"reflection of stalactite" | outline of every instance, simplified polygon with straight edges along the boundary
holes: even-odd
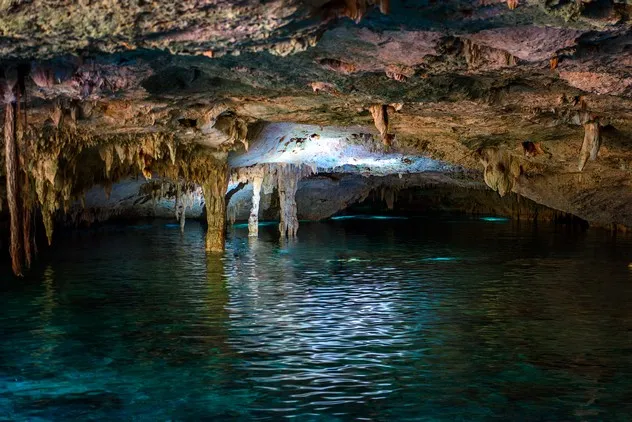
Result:
[[[585,134],[583,143],[581,148],[578,168],[580,172],[583,170],[589,158],[592,162],[597,159],[598,154],[601,144],[600,127],[598,121],[590,121],[584,124]]]
[[[184,232],[186,217],[186,207],[187,206],[183,205],[181,210],[179,222],[180,226],[180,229],[181,233],[185,233]]]
[[[396,190],[393,188],[382,188],[381,191],[381,200],[385,202],[387,206],[387,209],[391,211],[394,209],[394,205],[396,196]]]

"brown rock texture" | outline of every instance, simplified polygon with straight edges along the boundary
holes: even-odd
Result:
[[[207,166],[204,157],[241,153],[256,146],[268,126],[281,123],[336,128],[354,145],[361,145],[376,152],[426,158],[464,169],[472,182],[486,183],[500,194],[518,193],[542,204],[596,223],[632,225],[632,154],[628,140],[632,135],[632,64],[629,1],[503,1],[457,0],[416,2],[343,0],[201,1],[120,3],[100,0],[74,2],[9,0],[0,3],[0,86],[6,86],[16,68],[24,75],[19,137],[30,149],[19,166],[28,173],[17,184],[32,186],[33,206],[40,209],[48,234],[52,236],[54,223],[93,186],[102,185],[108,193],[118,181],[129,177],[164,178],[175,185],[194,184],[216,199],[227,182]],[[311,151],[310,135],[279,140],[272,163],[283,164],[291,145]],[[578,171],[578,159],[587,153],[593,160]],[[359,163],[366,176],[374,176],[375,166]],[[213,201],[211,214],[220,216],[223,205]],[[406,163],[390,168],[394,175],[407,170]],[[208,220],[216,234],[221,224]],[[211,249],[222,243],[218,234]],[[165,193],[156,189],[153,198]]]

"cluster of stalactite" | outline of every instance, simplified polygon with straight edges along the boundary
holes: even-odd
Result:
[[[189,188],[192,184],[201,185],[204,189],[210,233],[221,232],[221,235],[209,234],[212,239],[207,244],[207,250],[217,250],[223,248],[224,195],[226,191],[228,176],[225,152],[218,152],[196,144],[177,141],[172,135],[160,133],[119,135],[98,137],[91,133],[79,133],[75,127],[61,126],[31,127],[18,123],[16,101],[7,103],[5,110],[5,157],[7,181],[7,196],[11,217],[11,253],[14,272],[17,276],[23,274],[23,263],[30,266],[32,240],[30,232],[31,223],[36,207],[41,214],[49,244],[52,242],[56,213],[61,212],[67,213],[75,201],[81,201],[88,189],[96,185],[102,185],[108,197],[114,183],[121,179],[141,174],[147,179],[158,177],[173,181],[183,190],[177,193],[176,210],[178,220],[184,225],[186,208],[191,200]]]
[[[518,62],[518,58],[503,50],[496,49],[478,44],[466,38],[462,39],[463,45],[463,54],[469,69],[474,70],[478,69],[484,66],[503,67],[515,66]]]
[[[33,257],[37,252],[33,237],[32,222],[33,187],[28,174],[31,150],[24,135],[27,124],[26,117],[26,111],[24,107],[25,77],[27,72],[21,67],[5,68],[0,76],[0,96],[5,107],[4,118],[4,158],[6,181],[6,192],[10,223],[10,252],[13,272],[20,277],[30,267]]]
[[[296,194],[298,182],[303,178],[318,172],[315,165],[283,163],[261,164],[250,167],[234,169],[231,178],[234,183],[252,183],[253,187],[252,204],[248,221],[249,236],[258,236],[258,220],[260,196],[262,187],[266,194],[272,193],[275,187],[278,191],[280,207],[280,220],[279,229],[281,238],[292,238],[296,237],[299,225],[297,215]]]
[[[480,162],[484,165],[484,182],[492,189],[498,192],[501,197],[511,192],[516,182],[522,171],[518,160],[512,156],[510,152],[502,148],[491,147],[489,148],[481,149],[477,151]]]
[[[155,209],[158,200],[165,199],[170,199],[174,201],[174,211],[175,219],[179,222],[182,233],[185,227],[187,209],[192,209],[195,204],[197,198],[201,193],[201,188],[195,183],[183,180],[173,180],[162,178],[149,181],[139,188],[139,197],[134,204],[151,201]]]
[[[371,6],[378,6],[381,13],[386,14],[390,13],[390,0],[336,0],[329,2],[325,7],[325,11],[327,15],[336,16],[345,16],[353,20],[358,24],[366,14]]]

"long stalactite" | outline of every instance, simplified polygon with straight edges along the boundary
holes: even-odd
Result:
[[[34,240],[32,236],[32,220],[33,216],[31,206],[32,201],[30,199],[31,192],[28,174],[24,173],[23,178],[24,182],[22,186],[23,209],[22,210],[22,227],[24,254],[24,263],[27,270],[31,268],[34,253],[33,252],[33,244]]]
[[[7,78],[7,84],[4,95],[5,103],[4,137],[5,145],[5,157],[6,177],[7,199],[10,217],[10,252],[13,272],[17,276],[23,276],[23,249],[22,244],[24,239],[21,230],[19,192],[19,167],[16,137],[16,104],[13,92],[16,84],[11,82]]]
[[[305,177],[317,173],[317,167],[312,164],[274,163],[268,163],[233,170],[232,182],[251,182],[253,186],[252,206],[248,222],[249,230],[249,236],[258,236],[258,214],[261,188],[267,193],[271,193],[275,186],[279,194],[280,214],[280,220],[279,229],[281,238],[292,238],[296,237],[299,225],[297,214],[297,206],[295,197],[297,190],[298,182]]]
[[[34,201],[30,175],[28,169],[30,161],[30,139],[24,135],[27,127],[26,93],[25,84],[26,72],[22,66],[18,69],[17,82],[17,99],[16,134],[17,144],[21,145],[18,162],[21,170],[21,182],[20,186],[21,196],[21,205],[22,227],[24,258],[24,265],[26,270],[30,270],[36,250],[35,240],[33,236],[33,209]]]
[[[295,238],[298,232],[299,224],[297,214],[296,193],[299,180],[311,174],[316,173],[316,169],[312,166],[304,165],[288,164],[285,163],[276,165],[275,170],[280,206],[280,220],[279,229],[281,238]]]
[[[280,207],[280,220],[279,229],[281,238],[292,238],[296,237],[299,225],[297,214],[297,206],[295,198],[299,176],[298,172],[293,164],[287,164],[278,166],[277,173],[277,178]]]

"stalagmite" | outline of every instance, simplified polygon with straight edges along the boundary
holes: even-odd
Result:
[[[217,165],[212,174],[202,185],[205,201],[208,228],[206,238],[206,251],[211,252],[220,252],[224,250],[225,236],[226,207],[225,200],[225,195],[228,185],[228,170],[226,162]]]
[[[17,78],[14,83],[7,81],[4,94],[5,110],[4,132],[7,199],[10,216],[10,252],[13,272],[17,276],[22,276],[22,266],[23,250],[22,245],[23,239],[20,224],[20,218],[18,198],[18,161],[16,139],[16,120],[15,122],[16,107],[15,98],[13,94],[13,89]]]
[[[597,159],[598,153],[601,145],[600,128],[598,121],[591,121],[584,124],[585,134],[583,143],[581,148],[578,167],[579,171],[583,170],[588,160],[589,159],[593,161]]]
[[[256,237],[258,236],[258,218],[260,199],[260,193],[263,180],[263,176],[255,176],[253,180],[253,187],[252,204],[250,213],[248,221],[248,226],[249,236]]]

